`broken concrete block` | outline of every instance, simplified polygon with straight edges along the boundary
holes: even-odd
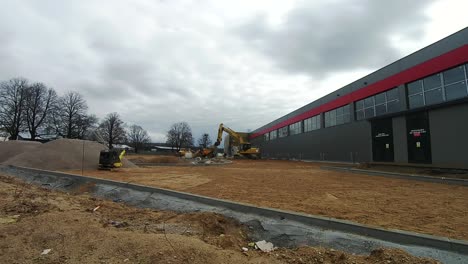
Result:
[[[275,249],[274,246],[271,242],[267,242],[264,240],[263,240],[255,243],[255,244],[261,251],[266,252],[270,252],[274,250]]]

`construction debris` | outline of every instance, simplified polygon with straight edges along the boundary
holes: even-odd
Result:
[[[113,221],[109,221],[109,224],[117,228],[120,228],[129,226],[130,225],[126,222]]]
[[[233,162],[224,158],[219,158],[219,157],[208,159],[203,159],[199,157],[198,157],[191,162],[194,165],[219,165],[232,163]]]
[[[255,241],[255,246],[259,249],[264,252],[270,252],[274,250],[275,249],[274,245],[270,242],[267,242],[264,240],[256,242]]]
[[[46,254],[50,253],[51,249],[44,249],[41,254],[42,255],[48,255]]]

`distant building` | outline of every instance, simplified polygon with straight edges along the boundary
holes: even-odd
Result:
[[[119,149],[123,150],[125,149],[127,151],[134,151],[134,148],[130,146],[123,144],[112,144],[113,148],[115,149]]]
[[[151,145],[151,149],[150,147],[151,152],[167,153],[171,152],[175,152],[176,150],[175,148],[167,146],[155,145]]]
[[[452,168],[468,168],[468,85],[468,27],[368,75],[257,129],[250,134],[251,143],[261,148],[263,158],[272,158],[356,162],[383,162],[408,164],[419,163]]]

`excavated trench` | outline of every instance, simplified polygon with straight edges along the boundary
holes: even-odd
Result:
[[[95,196],[143,208],[150,208],[183,212],[205,211],[219,213],[236,219],[250,228],[252,240],[267,240],[279,247],[293,247],[304,245],[328,247],[357,254],[369,254],[372,250],[383,247],[400,248],[416,256],[435,258],[445,263],[465,263],[468,258],[468,242],[401,231],[379,229],[340,220],[259,207],[164,189],[95,178],[41,170],[8,166],[0,166],[0,172],[21,179],[26,182],[43,186],[47,188],[71,192],[78,190],[85,191]]]

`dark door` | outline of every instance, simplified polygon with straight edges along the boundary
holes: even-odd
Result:
[[[392,119],[384,119],[382,120],[376,120],[372,121],[372,138],[373,142],[372,146],[373,150],[373,160],[380,162],[394,162],[393,134]]]
[[[432,163],[430,139],[429,120],[427,112],[423,112],[421,113],[414,114],[406,117],[407,127],[408,154],[408,162],[415,163]]]

